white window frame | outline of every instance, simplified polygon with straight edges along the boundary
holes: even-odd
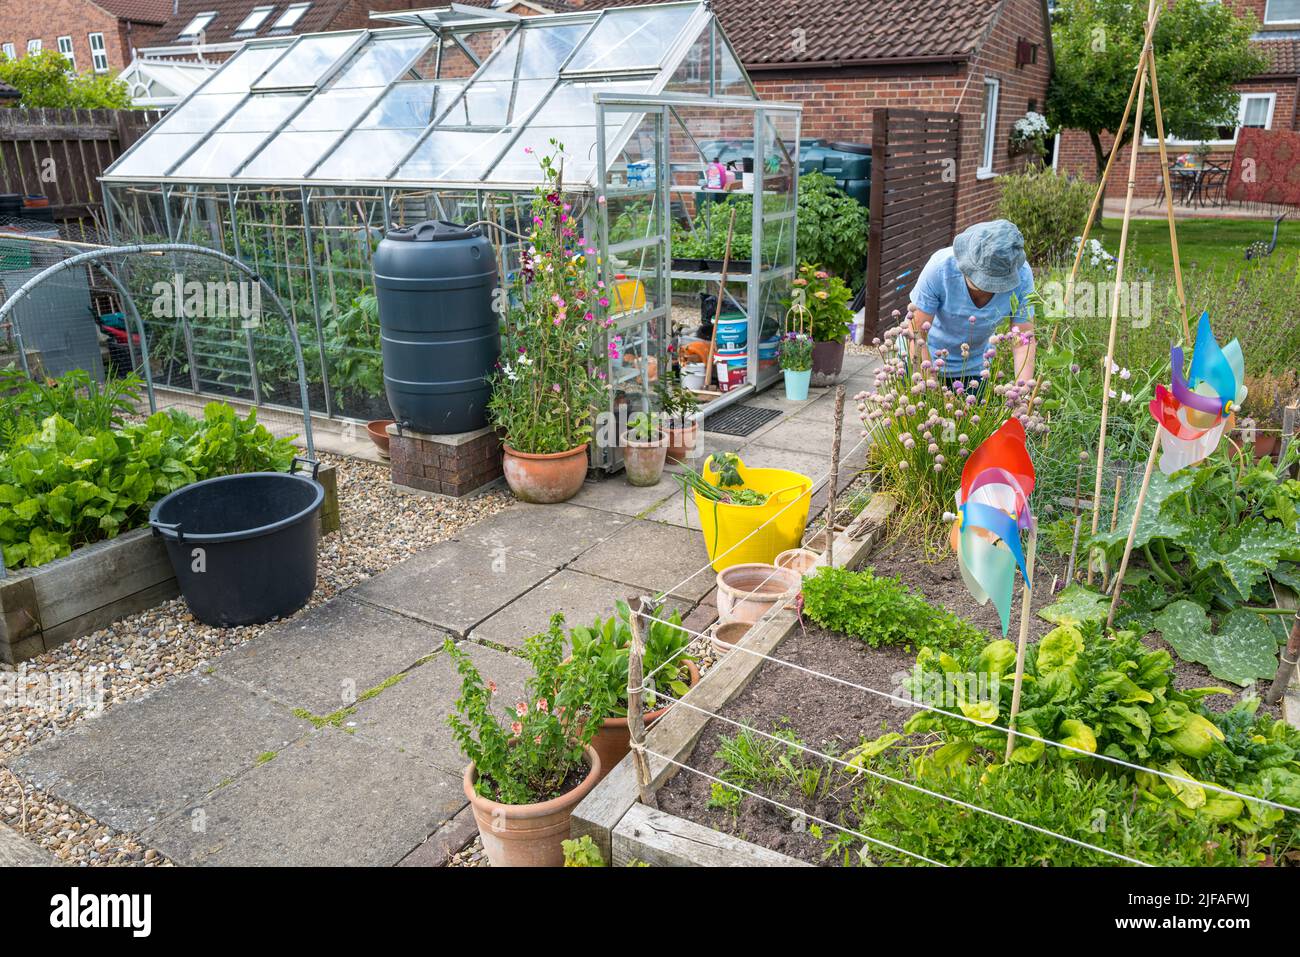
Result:
[[[109,68],[109,63],[104,34],[100,32],[93,32],[88,34],[88,40],[91,52],[93,69],[95,73],[100,74],[108,72]]]
[[[0,53],[1,53],[10,60],[17,60],[15,43],[11,42],[6,42],[0,45]]]
[[[311,2],[296,2],[289,5],[272,24],[272,30],[287,29],[291,30],[302,18],[311,6]]]
[[[1275,114],[1277,93],[1273,91],[1239,91],[1239,102],[1233,136],[1228,139],[1198,140],[1166,136],[1166,146],[1194,146],[1227,147],[1234,146],[1245,117],[1247,101],[1251,99],[1268,99],[1268,107],[1264,129],[1271,129]],[[1157,137],[1144,132],[1142,145],[1153,146],[1158,144]]]
[[[201,37],[205,30],[215,19],[218,11],[205,11],[197,14],[191,20],[181,31],[178,35],[178,39],[188,39]]]
[[[250,33],[255,33],[266,21],[275,8],[274,4],[255,6],[234,31],[235,35]]]
[[[1262,21],[1263,25],[1289,25],[1300,24],[1300,14],[1290,19],[1275,19],[1270,17],[1269,11],[1273,4],[1274,0],[1266,0],[1265,8]]]
[[[996,156],[996,137],[998,104],[1000,97],[1000,79],[986,75],[983,82],[981,108],[982,132],[980,163],[977,168],[977,177],[990,178],[994,176],[993,167]],[[990,101],[990,89],[993,95]]]
[[[26,55],[30,55],[42,52],[42,40],[39,38],[27,40]]]
[[[59,53],[65,57],[69,62],[72,71],[76,72],[76,62],[72,36],[67,35],[57,37],[57,46]]]

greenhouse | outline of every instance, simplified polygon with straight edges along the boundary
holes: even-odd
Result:
[[[520,221],[541,178],[538,158],[563,146],[562,183],[599,255],[600,276],[616,293],[608,336],[621,346],[607,373],[609,409],[650,409],[660,371],[701,322],[700,292],[719,290],[724,264],[714,260],[673,261],[673,236],[705,229],[727,264],[727,309],[747,318],[747,332],[733,346],[731,388],[701,393],[708,410],[737,400],[781,378],[774,354],[795,261],[799,106],[762,102],[706,3],[688,2],[528,17],[460,7],[375,14],[395,27],[251,40],[110,168],[102,181],[114,242],[185,242],[212,247],[246,262],[275,289],[302,328],[312,414],[360,422],[387,417],[371,259],[387,229],[433,219],[480,225],[493,241],[501,276],[508,279],[517,264]],[[163,392],[214,394],[262,405],[297,406],[297,379],[286,332],[273,317],[254,322],[227,314],[149,320],[155,383]],[[708,188],[707,169],[726,149],[746,151],[754,160],[728,191]],[[127,278],[139,290],[170,278],[164,261],[153,261]],[[598,448],[592,465],[617,468],[618,449]],[[717,199],[736,217],[710,214]]]

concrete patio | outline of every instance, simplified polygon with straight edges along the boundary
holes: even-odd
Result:
[[[588,482],[576,498],[560,506],[514,505],[263,635],[146,697],[116,706],[37,746],[13,764],[14,772],[117,829],[131,832],[178,864],[440,865],[475,832],[461,785],[463,762],[445,722],[459,684],[440,650],[447,636],[461,642],[508,703],[521,692],[528,668],[517,653],[526,637],[543,629],[556,610],[578,624],[610,613],[615,599],[662,590],[698,631],[714,620],[713,579],[696,517],[669,475],[654,488],[634,488],[620,475]],[[784,413],[748,437],[704,434],[705,451],[734,450],[750,465],[791,468],[819,479],[828,472],[835,422],[832,390],[816,389],[805,403],[787,403],[778,388],[749,401]],[[868,358],[847,356],[845,385],[851,395],[868,386]],[[861,430],[851,401],[845,409],[844,452],[854,449]],[[864,456],[861,448],[844,460],[840,486],[849,484]],[[814,515],[825,501],[825,489],[813,498]]]

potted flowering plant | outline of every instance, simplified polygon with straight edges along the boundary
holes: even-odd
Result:
[[[1012,156],[1026,154],[1041,160],[1047,154],[1046,139],[1050,132],[1050,124],[1042,114],[1029,110],[1025,115],[1016,120],[1011,130],[1009,142],[1009,151]]]
[[[662,377],[655,387],[655,395],[659,408],[661,424],[667,433],[667,459],[677,463],[685,461],[698,442],[699,422],[696,416],[700,405],[694,393],[682,386],[679,373],[673,371]]]
[[[640,412],[629,417],[624,435],[624,462],[629,483],[635,486],[653,486],[659,482],[664,468],[668,445],[667,433],[660,427],[658,416],[647,412]]]
[[[789,331],[782,336],[779,346],[779,364],[783,371],[787,399],[794,401],[802,401],[807,399],[812,372],[814,344],[812,338],[805,333],[797,331]]]
[[[591,681],[589,668],[564,666],[566,641],[563,615],[555,614],[547,631],[526,640],[523,654],[534,670],[526,683],[525,696],[502,715],[494,708],[495,682],[484,680],[470,656],[448,638],[443,647],[461,679],[461,692],[447,720],[458,746],[470,762],[463,774],[463,790],[471,805],[485,850],[493,866],[559,866],[563,863],[562,842],[570,837],[570,814],[601,777],[601,761],[591,741],[614,706],[616,694],[606,683]]]
[[[605,314],[609,301],[604,283],[595,277],[595,251],[581,233],[582,214],[563,198],[562,185],[563,146],[553,139],[554,154],[539,159],[544,181],[533,193],[532,222],[513,281],[502,336],[502,358],[492,379],[493,391],[488,407],[493,422],[504,434],[504,474],[513,493],[521,500],[543,504],[564,501],[577,493],[585,477],[596,402],[604,390],[605,349],[611,359],[619,358],[618,339],[605,341],[606,331],[614,321]]]
[[[833,276],[817,264],[803,263],[799,269],[799,275],[792,281],[790,295],[783,303],[791,315],[798,318],[814,342],[812,368],[813,375],[834,378],[842,371],[845,342],[852,325],[853,315],[849,305],[853,297],[852,290],[840,278]]]

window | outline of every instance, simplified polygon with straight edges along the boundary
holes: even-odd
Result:
[[[42,48],[42,39],[30,39],[27,43],[27,54],[29,55],[41,53]]]
[[[1245,127],[1271,129],[1276,99],[1276,93],[1241,93],[1235,125],[1219,127],[1214,138],[1203,141],[1170,136],[1166,138],[1167,145],[1180,146],[1191,146],[1201,144],[1229,146],[1236,142],[1238,128]],[[1153,145],[1158,142],[1154,136],[1144,133],[1143,141],[1144,145]]]
[[[72,38],[71,36],[61,36],[57,38],[57,44],[59,53],[69,61],[70,68],[75,72],[76,66]]]
[[[264,23],[274,8],[273,5],[255,7],[239,25],[236,29],[235,34],[253,33]]]
[[[109,67],[103,32],[96,32],[88,34],[94,72],[99,73],[104,73],[108,71]]]
[[[1267,0],[1265,8],[1263,22],[1267,24],[1293,24],[1300,23],[1300,0]]]
[[[12,60],[17,59],[16,55],[15,44],[11,42],[6,42],[0,45],[0,50],[7,59]]]
[[[178,38],[191,38],[200,36],[207,27],[217,16],[216,12],[209,11],[197,14],[178,35]]]
[[[977,170],[977,176],[992,176],[996,143],[997,109],[1000,84],[997,79],[986,77],[984,81],[984,96],[982,118],[982,148],[980,165]]]
[[[289,30],[299,21],[312,4],[308,3],[292,3],[273,24],[272,30]]]

